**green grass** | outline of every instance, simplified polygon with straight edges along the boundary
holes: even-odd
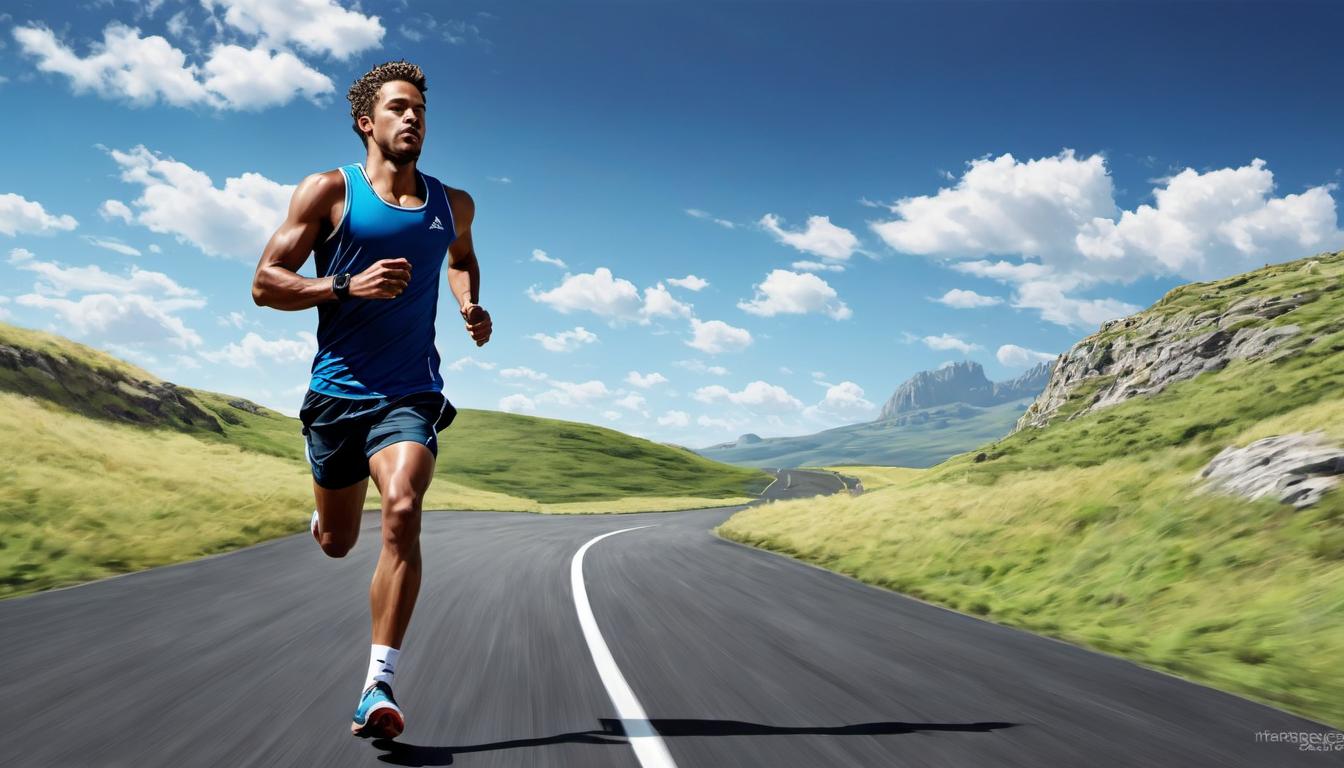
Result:
[[[0,324],[0,346],[31,352],[15,367],[12,354],[0,350],[0,527],[0,598],[203,556],[306,530],[313,497],[299,421],[229,396],[170,385],[107,354],[54,335]],[[742,504],[758,494],[773,478],[763,471],[716,463],[687,451],[590,425],[465,408],[440,438],[440,453],[424,508],[523,511],[560,514],[653,511]],[[378,508],[377,489],[371,484],[366,508]]]
[[[1333,491],[1314,507],[1298,511],[1268,499],[1256,502],[1202,491],[1194,479],[1198,469],[1227,444],[1243,445],[1271,434],[1319,429],[1344,442],[1344,291],[1344,254],[1325,255],[1312,273],[1297,261],[1212,284],[1175,290],[1149,312],[1198,312],[1248,296],[1311,291],[1316,299],[1268,323],[1300,325],[1286,357],[1239,362],[1145,397],[1006,437],[927,469],[886,474],[861,467],[834,467],[864,480],[867,493],[860,497],[836,496],[802,502],[775,502],[735,514],[719,531],[730,538],[782,552],[947,606],[1120,655],[1339,726],[1344,720],[1344,568],[1344,493]]]

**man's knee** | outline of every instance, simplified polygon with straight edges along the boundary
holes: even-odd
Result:
[[[330,534],[323,534],[320,544],[321,548],[326,555],[333,558],[343,558],[353,547],[355,542],[353,538],[339,538]]]
[[[420,519],[423,496],[412,488],[393,486],[384,497],[382,515],[384,541],[390,544],[401,547],[408,547],[417,542],[420,530]]]

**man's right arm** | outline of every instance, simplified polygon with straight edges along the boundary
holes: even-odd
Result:
[[[344,202],[344,180],[339,170],[309,175],[296,187],[285,220],[266,245],[256,270],[252,287],[252,296],[256,304],[283,310],[299,310],[309,308],[335,299],[331,277],[307,278],[296,274],[311,253],[335,206]]]

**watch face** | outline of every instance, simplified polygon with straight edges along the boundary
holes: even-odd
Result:
[[[333,282],[333,288],[337,290],[345,290],[348,286],[350,278],[349,273],[343,273],[343,274],[336,276]]]

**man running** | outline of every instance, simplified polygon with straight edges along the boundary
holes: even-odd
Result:
[[[431,480],[438,448],[436,432],[449,425],[457,412],[443,394],[434,330],[441,268],[447,253],[448,281],[469,334],[479,347],[490,339],[491,316],[479,304],[479,271],[470,233],[475,203],[465,191],[448,187],[415,168],[425,139],[425,77],[419,66],[398,60],[375,67],[353,84],[348,93],[354,129],[366,146],[366,162],[308,176],[296,188],[286,218],[264,248],[251,290],[256,304],[289,311],[318,307],[318,348],[300,413],[317,503],[309,528],[327,556],[342,557],[356,544],[370,475],[381,496],[382,547],[370,588],[372,643],[368,671],[351,728],[358,736],[395,737],[404,730],[404,718],[390,687],[421,582],[420,523],[422,500]],[[296,274],[312,252],[315,256],[317,278]]]

